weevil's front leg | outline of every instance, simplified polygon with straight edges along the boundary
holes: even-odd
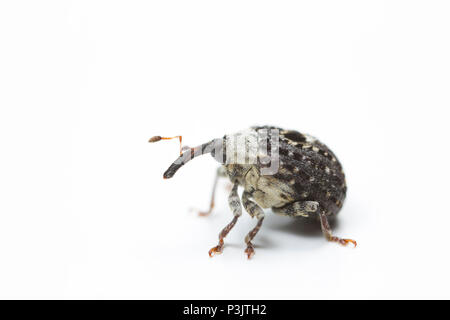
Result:
[[[260,229],[264,219],[265,215],[263,209],[250,199],[250,193],[244,192],[242,196],[243,205],[246,210],[252,217],[256,217],[258,220],[257,224],[247,235],[245,239],[246,245],[247,243],[247,247],[245,251],[249,260],[253,256],[255,252],[254,247],[251,241],[253,240],[257,233]]]
[[[212,211],[214,207],[215,203],[215,193],[217,188],[217,184],[219,179],[219,177],[224,177],[226,176],[226,172],[224,168],[222,166],[217,169],[216,174],[213,185],[210,203],[209,209],[206,211],[200,211],[197,213],[201,216],[208,216]]]
[[[219,237],[219,241],[218,245],[209,250],[209,255],[211,258],[215,254],[222,253],[224,244],[224,239],[237,222],[238,218],[242,215],[242,211],[241,204],[237,191],[238,191],[238,184],[239,183],[235,182],[232,189],[228,199],[229,205],[232,211],[234,216],[231,222],[220,232]]]
[[[348,243],[352,243],[355,247],[357,246],[357,242],[355,240],[349,239],[340,238],[332,235],[332,232],[328,222],[328,220],[324,211],[320,210],[319,214],[321,226],[322,231],[328,241],[336,242],[341,244],[342,245],[346,246]]]

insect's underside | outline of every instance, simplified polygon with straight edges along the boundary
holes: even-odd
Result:
[[[327,147],[311,136],[290,130],[284,130],[273,127],[254,127],[249,130],[233,135],[226,136],[222,139],[216,139],[194,148],[181,147],[181,136],[176,136],[180,141],[180,157],[169,168],[164,174],[164,178],[171,178],[180,167],[192,159],[202,154],[211,153],[222,165],[217,171],[214,183],[209,210],[198,214],[205,217],[210,214],[214,207],[215,191],[219,177],[228,177],[233,185],[228,198],[229,207],[233,213],[233,218],[219,234],[219,244],[208,251],[211,257],[223,251],[224,245],[224,239],[237,222],[242,213],[242,205],[252,218],[257,218],[257,224],[246,236],[245,241],[247,246],[245,252],[249,260],[254,254],[254,247],[252,241],[262,225],[265,215],[263,208],[272,208],[273,213],[289,216],[316,217],[320,222],[322,231],[327,240],[345,245],[352,243],[356,248],[356,241],[333,236],[328,221],[327,217],[335,215],[342,207],[347,188],[343,171],[334,154]],[[268,129],[277,130],[277,135],[269,133],[265,138],[269,142],[267,155],[272,156],[276,153],[278,164],[277,171],[272,174],[262,175],[264,168],[259,159],[260,155],[258,150],[258,159],[253,163],[246,163],[242,164],[230,163],[230,140],[240,134],[245,138]],[[151,143],[169,138],[157,136],[150,139]],[[239,185],[245,189],[239,198],[238,189]],[[249,138],[244,143],[247,152]],[[214,144],[220,150],[212,148]],[[275,136],[276,140],[269,140]],[[280,142],[275,144],[269,141]]]

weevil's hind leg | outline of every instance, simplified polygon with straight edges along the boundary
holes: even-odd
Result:
[[[236,223],[238,219],[242,214],[242,209],[240,200],[237,192],[238,188],[238,183],[234,183],[233,187],[229,196],[228,200],[230,208],[232,211],[234,216],[231,222],[220,232],[219,237],[219,241],[218,245],[214,247],[209,250],[209,255],[211,258],[215,254],[222,253],[224,244],[224,239]]]
[[[213,185],[210,203],[209,209],[206,211],[200,211],[197,213],[201,216],[206,216],[210,215],[215,205],[215,193],[217,188],[217,184],[220,177],[224,177],[226,176],[226,172],[224,168],[222,166],[217,169],[216,174]]]
[[[183,151],[182,142],[182,136],[166,137],[159,136],[155,136],[151,138],[150,137],[149,142],[152,143],[157,142],[163,140],[179,139],[180,145],[180,154],[181,156]]]
[[[355,247],[357,246],[357,242],[355,240],[342,238],[337,237],[332,235],[332,232],[328,222],[327,216],[323,210],[320,210],[319,215],[322,231],[328,241],[340,243],[340,244],[345,246],[349,243],[352,243]]]
[[[314,214],[318,214],[320,220],[321,226],[322,231],[328,241],[337,242],[343,245],[347,245],[348,243],[352,243],[356,248],[357,242],[351,239],[344,239],[337,237],[333,236],[326,214],[320,207],[319,203],[315,201],[297,201],[280,208],[272,208],[273,212],[277,214],[295,217],[300,216],[305,217],[309,217]]]
[[[248,259],[252,258],[255,252],[254,247],[251,241],[252,241],[261,227],[265,216],[263,209],[254,202],[250,200],[251,194],[245,191],[242,196],[243,205],[246,210],[252,217],[256,217],[258,220],[257,224],[247,235],[245,239],[247,245],[247,249],[246,247],[245,252],[247,255]]]

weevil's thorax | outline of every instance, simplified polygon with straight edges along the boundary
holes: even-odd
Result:
[[[266,126],[264,127],[253,127],[224,137],[224,143],[226,147],[226,161],[224,166],[231,181],[237,181],[248,192],[249,192],[257,203],[264,208],[276,206],[281,206],[292,201],[294,192],[288,184],[274,177],[273,175],[266,172],[271,165],[273,147],[271,143],[274,133],[278,141],[278,136],[279,128]],[[276,130],[275,134],[272,130]]]
[[[257,131],[250,127],[249,129],[243,130],[236,133],[224,136],[223,140],[224,166],[231,181],[237,181],[240,185],[244,185],[244,179],[248,171],[253,167],[257,160],[257,155],[258,135]]]
[[[238,182],[239,185],[243,186],[245,182],[245,178],[247,174],[252,167],[251,165],[233,164],[224,164],[224,167],[227,174],[231,182]]]
[[[226,163],[238,163],[242,164],[248,162],[248,156],[256,156],[258,140],[258,133],[254,128],[250,128],[238,132],[233,134],[225,135],[224,137],[224,141],[226,152]]]

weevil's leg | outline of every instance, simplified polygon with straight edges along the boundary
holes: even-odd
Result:
[[[149,142],[152,143],[157,142],[163,140],[179,139],[180,145],[180,155],[182,155],[183,148],[182,145],[182,136],[167,137],[155,136],[151,138],[150,137]]]
[[[280,215],[290,216],[294,217],[299,216],[308,217],[312,214],[317,212],[319,208],[319,203],[315,201],[297,201],[299,202],[295,202],[291,203],[279,208],[272,208],[273,212]]]
[[[328,222],[328,220],[324,211],[320,210],[319,214],[322,231],[328,241],[336,242],[341,244],[342,245],[346,246],[348,243],[352,243],[355,247],[357,246],[357,242],[355,240],[349,239],[340,238],[332,235],[332,232]]]
[[[241,203],[237,192],[238,188],[238,183],[236,182],[233,186],[232,190],[229,196],[228,200],[230,208],[232,211],[234,216],[231,222],[220,232],[219,237],[219,241],[218,245],[209,250],[209,256],[211,257],[218,253],[222,253],[223,248],[224,244],[224,239],[236,223],[238,219],[242,214]]]
[[[215,193],[217,188],[217,184],[220,177],[224,177],[226,176],[226,172],[223,166],[222,166],[217,169],[216,174],[213,185],[210,203],[209,209],[206,211],[200,211],[199,214],[201,216],[206,216],[210,214],[211,214],[215,204]]]
[[[251,242],[257,233],[260,229],[264,219],[265,215],[263,209],[250,199],[251,194],[245,191],[242,196],[243,205],[246,210],[252,217],[256,217],[258,220],[257,224],[247,235],[245,239],[247,245],[247,249],[246,247],[245,252],[249,260],[255,253],[253,244]]]

